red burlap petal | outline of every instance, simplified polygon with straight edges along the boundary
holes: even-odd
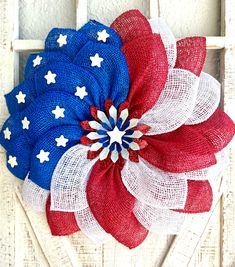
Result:
[[[212,149],[204,137],[200,134],[195,131],[191,128],[187,126],[182,126],[175,131],[167,133],[151,136],[145,136],[141,138],[145,140],[149,143],[147,147],[139,151],[139,155],[156,167],[165,171],[174,172],[178,173],[191,171],[199,169],[208,167],[216,163],[216,160]]]
[[[207,140],[215,153],[223,149],[232,139],[235,133],[235,125],[234,123],[228,115],[219,108],[218,108],[208,120],[203,122],[202,123],[190,126],[191,127],[196,131],[202,134]]]
[[[177,58],[175,66],[175,68],[185,69],[192,72],[196,75],[199,76],[203,68],[206,56],[206,38],[204,37],[188,37],[177,41]]]
[[[207,181],[202,181],[188,180],[188,193],[186,202],[185,207],[184,209],[179,209],[174,211],[188,213],[197,213],[206,212],[210,211],[213,199],[213,194],[212,189],[209,182]]]
[[[121,38],[123,42],[124,43],[128,42],[132,40],[141,36],[146,36],[152,33],[151,27],[146,18],[146,17],[141,14],[139,10],[131,10],[122,14],[114,20],[114,21],[111,25],[111,26],[118,34]]]
[[[164,46],[159,34],[152,34],[146,37],[141,37],[129,42],[122,47],[122,50],[125,56],[128,65],[131,83],[128,99],[130,105],[129,107],[130,117],[134,117],[139,118],[148,110],[154,105],[158,98],[164,86],[167,79],[168,69],[168,65],[167,58]]]
[[[50,203],[50,198],[49,196],[46,205],[46,213],[47,219],[52,235],[57,236],[64,236],[72,234],[80,230],[76,222],[76,220],[73,212],[67,212],[55,211],[51,211],[50,209],[51,201]]]
[[[105,167],[102,161],[97,161],[93,168],[87,186],[87,199],[92,212],[97,220],[104,230],[110,234],[121,243],[130,248],[134,248],[144,241],[148,233],[148,232],[137,220],[133,213],[134,205],[136,200],[127,190],[123,184],[121,177],[120,168],[119,164],[113,164],[109,159],[108,164],[106,160]]]

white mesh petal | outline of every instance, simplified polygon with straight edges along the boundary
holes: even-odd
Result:
[[[139,201],[137,201],[134,209],[134,213],[139,222],[146,228],[151,231],[160,234],[178,234],[185,220],[190,216],[195,216],[190,214],[180,213],[166,209],[160,209],[143,203]],[[221,184],[221,180],[218,178],[222,175],[222,170],[227,167],[228,161],[228,154],[227,156],[228,149],[226,148],[216,154],[217,164],[207,169],[202,175],[201,179],[199,177],[192,177],[192,179],[202,180],[208,179],[212,188],[213,192],[213,206],[217,203],[219,196],[220,198]]]
[[[112,236],[105,231],[99,224],[92,213],[89,207],[86,208],[78,212],[73,213],[75,214],[76,221],[78,225],[82,232],[86,235],[94,242],[98,244],[101,244],[107,241],[112,239]]]
[[[184,174],[178,174],[161,171],[146,161],[144,159],[140,158],[138,163],[127,161],[121,173],[123,182],[129,192],[133,195],[140,201],[149,205],[160,208],[164,209],[168,208],[175,209],[179,209],[184,208],[185,203],[187,194],[187,180]]]
[[[150,19],[149,22],[154,33],[159,33],[161,37],[165,47],[168,60],[168,64],[169,68],[173,68],[175,65],[177,53],[176,44],[176,40],[173,34],[163,18],[158,18],[156,19]]]
[[[148,111],[144,114],[140,122],[141,123],[149,125],[152,128],[148,131],[147,135],[151,135],[164,133],[172,131],[176,129],[186,122],[192,113],[196,102],[197,91],[199,78],[191,72],[185,70],[179,69],[170,69],[168,75],[168,79],[164,88],[161,93],[159,98],[153,107]]]
[[[214,78],[210,75],[202,72],[200,76],[198,91],[197,95],[196,104],[192,113],[188,120],[187,119],[186,124],[191,124],[189,125],[201,123],[206,120],[214,113],[218,106],[220,101],[221,87],[219,82]]]
[[[138,201],[137,201],[134,208],[134,213],[139,222],[147,229],[152,232],[154,232],[160,234],[178,234],[182,226],[187,215],[183,213],[174,212],[174,211],[166,209],[161,209],[144,204]]]
[[[53,173],[51,185],[51,210],[68,211],[78,211],[87,207],[86,194],[85,190],[89,176],[93,166],[97,159],[89,160],[87,158],[87,152],[90,148],[79,144],[65,152],[59,161]]]
[[[28,178],[28,175],[24,181],[22,188],[22,197],[26,205],[33,209],[37,211],[44,212],[45,212],[45,208],[47,199],[49,195],[49,191],[40,187]]]

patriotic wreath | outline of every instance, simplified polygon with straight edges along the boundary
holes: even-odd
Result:
[[[134,248],[144,241],[149,231],[174,234],[178,232],[186,215],[190,213],[209,212],[214,198],[210,179],[216,179],[224,167],[224,149],[231,140],[235,131],[234,122],[218,107],[220,100],[220,84],[211,76],[202,71],[206,55],[206,41],[204,37],[189,37],[176,42],[172,33],[161,18],[149,22],[138,10],[132,10],[120,15],[109,28],[96,21],[90,21],[77,31],[72,29],[52,29],[46,39],[44,52],[30,55],[25,68],[25,80],[5,96],[10,115],[3,126],[0,136],[0,142],[7,152],[7,166],[13,174],[24,181],[22,192],[25,203],[39,211],[46,211],[47,220],[53,235],[68,235],[80,230],[97,243],[101,243],[113,237],[129,248]]]

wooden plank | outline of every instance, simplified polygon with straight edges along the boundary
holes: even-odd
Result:
[[[160,266],[160,262],[161,262],[165,254],[165,252],[168,248],[172,241],[173,236],[162,235],[150,233],[145,240],[141,245],[134,249],[130,250],[126,247],[114,240],[104,244],[103,257],[104,261],[102,266],[109,267],[120,267],[124,266],[127,267],[140,266],[140,267],[144,266],[149,267],[156,266]]]
[[[155,19],[159,17],[160,17],[160,5],[159,1],[155,0],[150,0],[150,19]]]
[[[223,52],[221,56],[221,79],[223,86],[224,91],[223,93],[224,105],[224,109],[227,114],[235,121],[235,110],[234,106],[235,102],[235,50],[234,46],[235,42],[235,37],[234,33],[235,25],[235,0],[223,0],[221,4],[222,6],[222,21],[224,21],[222,29],[222,34],[226,36],[227,40],[226,48]],[[230,166],[225,175],[225,179],[226,183],[225,191],[222,198],[222,216],[221,221],[222,225],[221,238],[221,266],[226,267],[230,267],[235,266],[235,229],[235,178],[235,141],[233,140],[230,151]]]
[[[23,51],[32,52],[38,52],[43,50],[44,48],[44,41],[40,40],[14,40],[13,43],[13,47],[14,51],[19,52],[25,52]],[[225,46],[226,41],[224,37],[216,36],[208,36],[210,37],[206,37],[207,47],[207,49],[223,49]]]
[[[87,9],[87,4],[88,6],[87,0],[76,0],[76,28],[78,29],[85,24],[88,20]]]
[[[14,53],[11,46],[13,38],[15,38],[14,33],[14,8],[15,0],[1,0],[0,3],[0,63],[0,112],[1,124],[8,114],[5,103],[3,95],[12,89],[14,85]],[[14,177],[11,175],[6,175],[8,174],[7,170],[1,168],[0,175],[0,215],[1,213],[0,220],[1,229],[0,232],[0,249],[1,253],[0,262],[0,266],[14,266],[15,256],[15,202],[13,186]],[[0,162],[5,162],[5,157],[0,153]]]

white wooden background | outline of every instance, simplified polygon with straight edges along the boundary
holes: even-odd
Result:
[[[0,266],[32,267],[37,266],[50,266],[54,267],[66,266],[101,267],[151,267],[155,266],[170,267],[182,267],[186,266],[205,267],[235,267],[235,153],[230,152],[231,163],[223,178],[224,184],[224,192],[221,200],[216,203],[212,214],[190,216],[184,227],[179,236],[158,236],[151,233],[145,242],[136,249],[130,250],[119,244],[114,240],[100,246],[96,246],[81,233],[76,233],[69,237],[51,237],[44,215],[36,213],[26,208],[22,202],[20,192],[20,183],[7,170],[5,166],[5,152],[0,147],[0,256]],[[0,0],[0,127],[8,115],[4,100],[3,95],[11,90],[18,81],[19,73],[18,63],[19,53],[23,51],[37,51],[43,49],[43,42],[39,40],[18,40],[18,0]],[[207,37],[207,49],[217,49],[220,53],[220,77],[223,87],[223,99],[222,104],[226,112],[235,120],[235,91],[235,4],[235,0],[221,0],[221,37]],[[87,20],[86,0],[77,1],[76,20],[77,28]],[[158,13],[157,1],[152,0],[150,4],[150,16],[155,17]],[[234,150],[234,141],[231,150]]]

